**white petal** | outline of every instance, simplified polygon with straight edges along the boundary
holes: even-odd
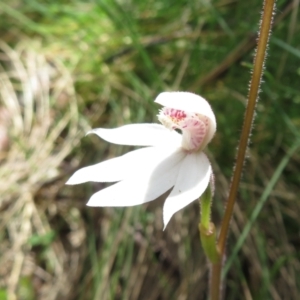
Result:
[[[163,211],[164,229],[173,215],[175,213],[195,200],[200,197],[208,186],[212,171],[209,160],[204,153],[193,153],[188,155],[187,155],[181,164],[174,188],[165,202]]]
[[[128,178],[137,177],[143,172],[149,174],[152,172],[156,165],[160,164],[164,160],[175,152],[180,151],[180,148],[160,147],[148,147],[135,150],[121,156],[90,166],[80,169],[74,173],[66,183],[66,184],[71,185],[78,184],[90,181],[97,182],[114,182],[123,180]]]
[[[215,116],[209,104],[205,99],[198,95],[188,92],[164,92],[159,94],[155,100],[155,102],[160,104],[163,106],[180,110],[197,113],[206,116],[210,119],[210,130],[213,132],[212,137],[216,130],[216,121]]]
[[[174,131],[169,130],[163,126],[158,124],[130,124],[118,128],[112,129],[96,128],[86,134],[95,133],[101,138],[111,143],[123,145],[148,146],[155,146],[163,144],[167,144],[180,145],[181,139],[181,135]]]
[[[110,159],[100,163],[80,169],[74,173],[66,183],[66,184],[71,185],[78,184],[90,181],[97,182],[114,182],[122,180],[128,177],[131,173],[135,172],[135,167],[141,166],[142,162],[150,159],[158,159],[158,154],[163,155],[163,153],[158,151],[159,149],[151,147],[139,149],[127,153],[122,156]]]
[[[115,207],[133,206],[151,201],[155,199],[174,186],[178,173],[182,161],[186,155],[183,151],[175,151],[173,154],[158,164],[154,165],[150,173],[145,173],[137,174],[138,176],[120,182],[102,190],[96,193],[92,196],[87,204],[88,206]]]

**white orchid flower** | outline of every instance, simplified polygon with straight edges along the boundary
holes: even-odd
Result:
[[[80,169],[68,180],[67,184],[72,185],[89,181],[100,182],[118,182],[94,194],[87,203],[88,206],[111,207],[121,207],[138,205],[154,200],[167,191],[172,189],[164,204],[163,212],[164,228],[175,213],[200,197],[209,184],[212,173],[211,165],[207,157],[202,151],[212,138],[216,130],[216,119],[211,107],[205,99],[195,94],[187,92],[165,92],[158,95],[155,102],[165,106],[159,111],[158,119],[164,125],[154,124],[132,124],[113,129],[105,129],[101,128],[95,129],[90,132],[111,143],[123,145],[142,146],[148,146],[128,153],[122,156]],[[174,130],[180,130],[181,134]]]

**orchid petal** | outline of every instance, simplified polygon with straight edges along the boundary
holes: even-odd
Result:
[[[166,199],[163,210],[164,228],[166,227],[173,214],[189,204],[201,196],[207,187],[209,183],[212,172],[209,160],[204,153],[193,153],[186,156],[184,160],[181,163],[178,176],[174,187],[168,198]]]
[[[155,165],[159,164],[169,156],[172,152],[181,151],[178,149],[171,149],[167,147],[148,147],[135,150],[127,153],[122,156],[110,159],[100,163],[80,169],[73,174],[66,184],[73,185],[90,181],[95,182],[117,182],[129,178],[138,176],[142,172],[150,174]]]
[[[97,182],[114,182],[122,180],[128,177],[129,173],[133,171],[135,166],[140,166],[143,160],[147,161],[148,157],[152,157],[156,159],[158,150],[157,148],[147,147],[148,148],[143,148],[132,151],[119,157],[113,158],[97,164],[80,169],[73,174],[66,184],[71,185],[78,184],[90,181]]]
[[[184,111],[197,113],[205,116],[209,118],[210,122],[208,137],[208,141],[210,141],[214,134],[216,130],[216,119],[214,114],[209,104],[205,99],[198,95],[188,92],[164,92],[159,94],[155,100],[155,102],[160,104],[166,107]]]
[[[174,131],[170,131],[162,125],[156,124],[130,124],[118,128],[112,129],[108,129],[100,128],[94,129],[86,134],[95,133],[101,138],[111,143],[123,145],[144,146],[154,146],[166,144],[180,145],[181,141],[181,135]]]
[[[153,168],[150,173],[141,173],[136,176],[115,184],[96,193],[92,196],[87,204],[88,206],[113,207],[133,206],[151,201],[155,199],[174,186],[182,161],[186,154],[181,151],[176,151],[158,164],[154,163]]]

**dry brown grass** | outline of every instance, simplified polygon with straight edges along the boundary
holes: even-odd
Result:
[[[37,44],[28,41],[19,44],[14,50],[5,43],[0,41],[0,111],[1,115],[0,124],[0,211],[1,215],[0,226],[0,250],[1,254],[0,263],[0,286],[7,287],[8,299],[20,299],[20,280],[27,276],[31,278],[34,287],[40,286],[38,299],[56,299],[58,295],[65,295],[69,293],[73,278],[65,268],[76,269],[78,262],[77,256],[67,254],[60,240],[52,238],[53,232],[49,223],[49,214],[56,215],[58,207],[46,197],[51,191],[39,197],[39,202],[36,201],[36,196],[41,187],[46,183],[55,180],[60,173],[59,169],[62,162],[78,142],[80,137],[78,133],[80,128],[76,97],[72,79],[66,68],[55,58],[47,58]],[[70,234],[71,245],[78,245],[81,240],[75,240],[71,237],[79,228],[78,224],[71,219],[72,215],[76,218],[76,210],[68,212],[68,218],[74,232]],[[50,240],[42,257],[35,256],[31,250],[34,246],[43,247],[43,237],[47,239],[47,235]],[[31,237],[36,237],[36,243]]]

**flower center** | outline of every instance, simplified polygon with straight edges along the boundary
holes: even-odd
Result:
[[[175,109],[165,107],[160,110],[158,117],[159,120],[163,125],[172,130],[177,129],[181,130],[182,134],[182,147],[186,150],[191,151],[195,151],[202,150],[203,140],[204,142],[208,129],[209,123],[208,118],[200,114],[187,112]]]

